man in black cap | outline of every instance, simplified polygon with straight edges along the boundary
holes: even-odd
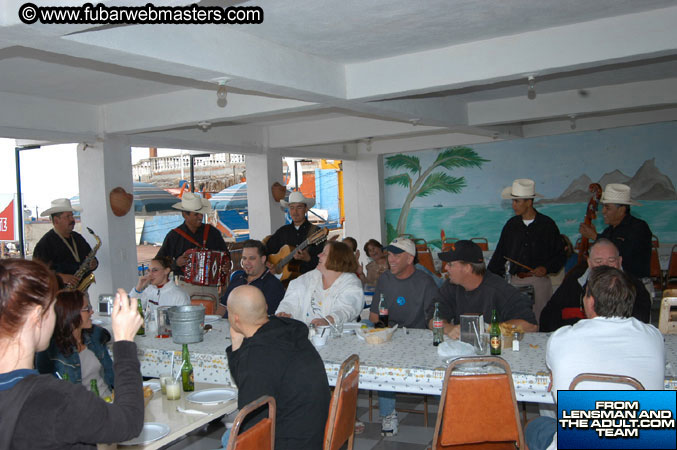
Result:
[[[445,335],[457,340],[460,336],[460,314],[481,313],[487,321],[491,316],[492,310],[496,309],[499,322],[504,322],[521,327],[526,332],[538,332],[537,322],[533,312],[531,299],[497,275],[487,271],[482,252],[478,245],[468,240],[462,240],[455,243],[455,249],[447,252],[440,253],[438,258],[448,263],[446,268],[449,278],[439,290],[433,301],[433,306],[427,310],[428,326],[432,328],[432,317],[434,310],[434,303],[439,302],[439,311],[444,323]]]

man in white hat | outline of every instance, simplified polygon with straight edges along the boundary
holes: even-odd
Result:
[[[76,286],[79,281],[73,276],[79,268],[82,262],[92,250],[90,246],[81,234],[74,231],[75,221],[72,212],[81,211],[81,208],[72,206],[70,200],[66,198],[61,198],[51,201],[51,207],[41,213],[42,217],[50,216],[54,228],[46,233],[35,246],[33,253],[33,259],[42,261],[52,269],[65,285]],[[95,257],[91,262],[89,267],[91,271],[95,270],[99,264]]]
[[[380,298],[382,294],[387,311],[388,325],[393,326],[397,324],[402,327],[423,329],[427,329],[426,313],[432,306],[433,298],[436,294],[438,289],[432,277],[415,267],[417,253],[415,244],[412,240],[400,237],[395,239],[383,249],[387,252],[389,267],[379,278],[375,290],[370,312],[370,321],[376,324],[379,320],[379,314]],[[381,435],[386,436],[392,436],[398,433],[398,417],[395,408],[396,399],[395,392],[378,391],[380,415],[382,419]]]
[[[640,279],[650,277],[651,244],[652,232],[646,222],[631,215],[630,210],[630,205],[642,206],[631,199],[631,188],[623,184],[610,183],[605,188],[600,201],[603,205],[602,212],[605,224],[609,225],[601,234],[597,233],[594,224],[589,225],[582,223],[579,228],[581,235],[590,239],[606,238],[617,246],[623,259],[622,269]]]
[[[511,284],[519,286],[530,285],[534,290],[534,314],[538,320],[542,311],[552,294],[552,284],[548,274],[556,274],[563,266],[566,260],[566,256],[558,227],[552,219],[536,211],[533,206],[534,198],[543,196],[535,192],[535,182],[529,179],[518,179],[502,191],[501,198],[512,200],[512,208],[515,214],[504,226],[497,245],[488,267],[491,272],[504,276],[508,257],[517,263],[510,263]]]
[[[318,230],[318,227],[310,223],[307,218],[307,212],[315,203],[314,199],[305,198],[301,192],[296,191],[291,193],[289,197],[289,201],[281,200],[280,202],[282,206],[288,209],[292,222],[279,228],[268,240],[266,244],[267,251],[269,255],[278,253],[283,246],[287,245],[295,247],[301,244],[309,235]],[[316,267],[318,263],[318,256],[322,250],[323,245],[310,245],[303,250],[299,251],[294,255],[294,259],[298,261],[299,265],[299,270],[301,274],[308,272]],[[270,266],[271,271],[275,270]]]
[[[185,254],[189,249],[198,248],[228,252],[228,248],[220,232],[215,228],[203,223],[203,215],[211,211],[211,205],[209,201],[192,192],[185,192],[182,197],[181,202],[174,204],[173,208],[181,211],[184,221],[182,225],[170,231],[165,238],[161,247],[155,257],[169,256],[174,259],[174,272],[180,274],[180,269],[187,265],[188,259]]]

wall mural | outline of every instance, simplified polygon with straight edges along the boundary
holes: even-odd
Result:
[[[384,157],[386,221],[388,240],[405,233],[424,239],[432,246],[441,247],[440,234],[443,230],[447,238],[469,239],[475,237],[486,237],[489,242],[490,249],[494,249],[504,224],[513,214],[510,201],[500,199],[501,190],[517,178],[535,179],[537,192],[545,196],[535,202],[535,208],[555,221],[561,231],[574,242],[579,238],[578,227],[584,218],[590,194],[587,187],[595,181],[605,187],[608,183],[623,183],[631,186],[633,199],[638,200],[643,206],[632,207],[632,214],[646,221],[662,244],[677,243],[677,194],[673,180],[677,180],[677,121],[655,124],[456,147],[424,150]],[[599,232],[605,227],[600,211],[595,224]]]

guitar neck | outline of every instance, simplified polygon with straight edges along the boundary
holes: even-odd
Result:
[[[281,260],[277,265],[276,267],[278,272],[291,261],[296,253],[305,249],[309,244],[309,242],[307,238],[288,255]]]

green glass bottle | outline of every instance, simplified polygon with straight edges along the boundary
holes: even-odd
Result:
[[[90,382],[90,391],[96,395],[98,398],[100,395],[98,388],[97,381],[96,379],[92,379]]]
[[[68,373],[64,373],[62,376],[62,380],[65,381],[70,381],[70,377],[69,377]]]
[[[183,389],[184,392],[191,392],[195,390],[194,383],[194,378],[193,369],[192,365],[190,361],[190,356],[187,344],[183,344],[183,352],[182,350],[183,364],[181,370]]]
[[[496,309],[492,309],[492,314],[490,332],[490,355],[501,355],[501,332],[498,321]]]
[[[142,304],[141,299],[138,299],[138,310],[140,315],[141,315],[143,322],[136,334],[142,336],[146,335],[145,334],[145,320],[143,308]]]

